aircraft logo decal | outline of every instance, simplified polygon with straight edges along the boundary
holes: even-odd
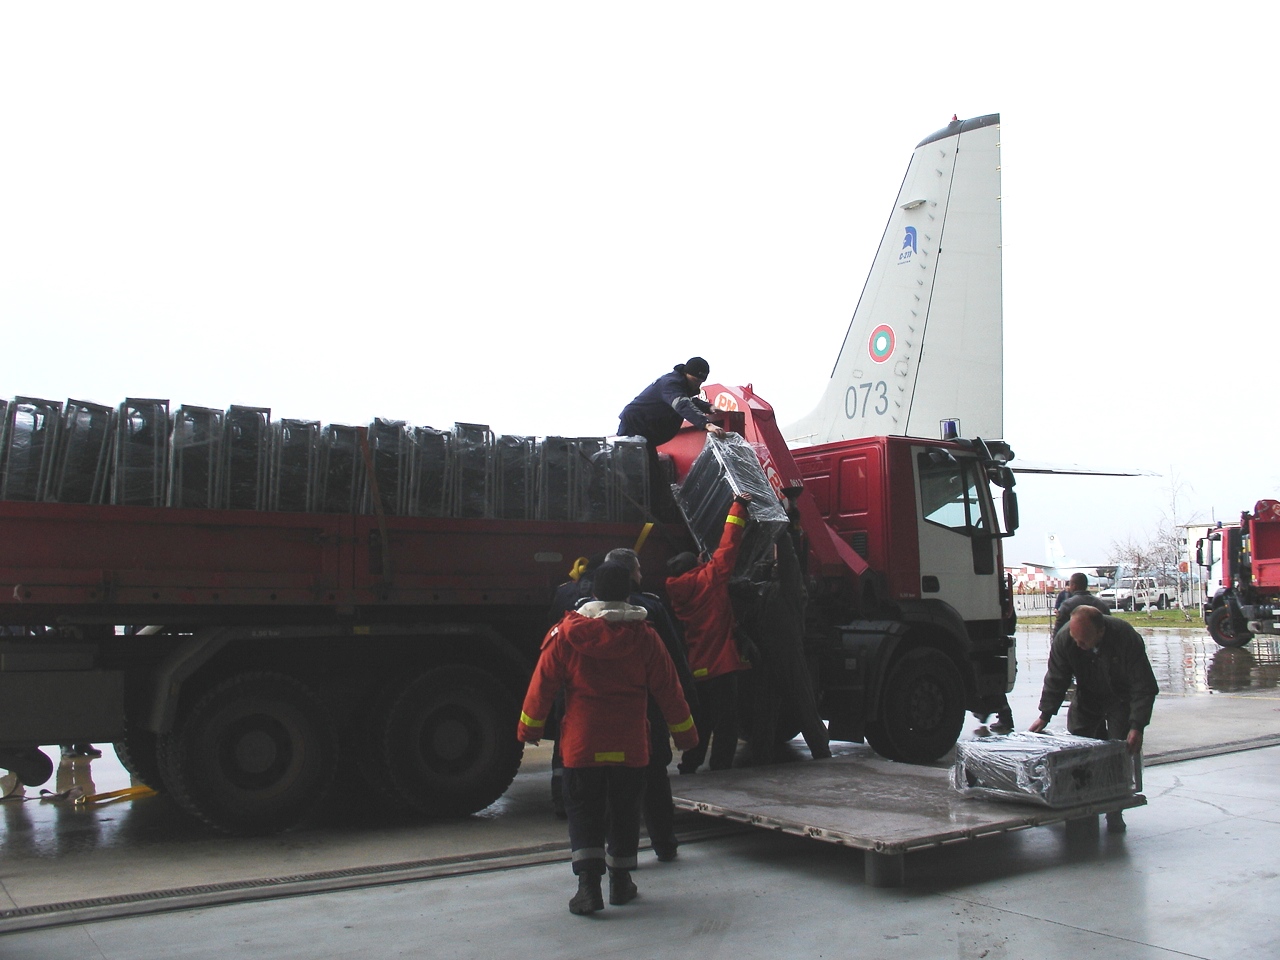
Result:
[[[886,324],[881,324],[872,331],[868,345],[870,358],[877,363],[884,363],[893,355],[896,339],[892,328]]]
[[[906,226],[902,246],[899,257],[899,264],[909,263],[913,255],[918,252],[917,231],[914,226]]]

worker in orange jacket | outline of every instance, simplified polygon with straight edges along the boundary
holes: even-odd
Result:
[[[693,553],[681,553],[669,561],[666,588],[671,607],[684,626],[689,663],[697,684],[699,710],[697,726],[700,740],[694,749],[685,751],[678,766],[681,773],[694,773],[702,763],[711,741],[710,769],[714,770],[731,768],[738,743],[737,698],[737,672],[751,667],[740,655],[735,634],[736,625],[729,594],[729,584],[745,532],[750,496],[742,493],[734,498],[718,547],[708,562],[699,564]]]
[[[604,908],[600,879],[608,868],[611,905],[626,904],[638,894],[629,872],[637,866],[640,803],[649,756],[648,699],[651,692],[677,743],[683,750],[696,746],[698,734],[670,657],[653,628],[646,621],[645,609],[625,602],[633,587],[630,568],[609,562],[595,570],[592,600],[571,611],[547,634],[522,709],[517,736],[526,743],[539,742],[556,692],[564,689],[564,712],[560,724],[560,747],[564,764],[564,799],[569,822],[573,869],[580,884],[568,907],[574,914],[589,914]]]

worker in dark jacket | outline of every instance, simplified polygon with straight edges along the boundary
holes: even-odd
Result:
[[[629,873],[637,864],[640,800],[650,751],[646,717],[648,694],[653,694],[678,745],[687,749],[697,744],[697,732],[670,658],[642,609],[625,602],[633,584],[628,568],[607,562],[594,573],[594,599],[568,614],[547,634],[522,709],[517,735],[522,742],[537,743],[541,738],[547,714],[557,692],[564,688],[565,706],[561,727],[561,746],[565,763],[564,783],[574,870],[580,884],[568,907],[574,914],[589,914],[604,908],[600,881],[607,867],[610,877],[610,904],[627,904],[638,893]]]
[[[751,666],[739,653],[735,632],[736,624],[728,588],[747,525],[749,494],[735,496],[718,547],[709,561],[700,564],[692,553],[681,553],[669,561],[666,589],[672,608],[684,628],[689,664],[697,684],[699,746],[683,753],[679,767],[680,773],[695,773],[705,757],[709,740],[713,740],[710,761],[712,771],[732,767],[738,740],[736,673]]]
[[[1128,622],[1105,615],[1093,606],[1078,606],[1071,614],[1068,623],[1054,636],[1039,706],[1040,715],[1028,730],[1040,733],[1059,710],[1073,678],[1077,687],[1068,714],[1068,731],[1075,735],[1098,739],[1125,740],[1131,753],[1140,751],[1145,728],[1149,724],[1158,687],[1141,636]],[[1108,830],[1121,833],[1125,827],[1121,812],[1108,814]]]
[[[619,436],[644,436],[651,450],[673,439],[685,420],[716,436],[723,436],[723,429],[711,421],[712,410],[709,404],[699,397],[702,385],[709,375],[709,364],[702,357],[692,357],[686,363],[675,365],[671,372],[664,374],[648,386],[627,405],[620,414]]]
[[[779,713],[797,723],[813,758],[824,759],[831,757],[828,732],[819,711],[804,647],[806,596],[803,575],[791,536],[782,536],[778,542],[770,580],[751,597],[749,634],[757,651],[749,677],[752,696],[749,736],[752,764],[772,763],[774,759]]]
[[[1078,572],[1072,574],[1069,580],[1070,593],[1058,607],[1054,627],[1055,636],[1067,623],[1073,610],[1081,606],[1090,606],[1099,610],[1104,614],[1110,614],[1109,608],[1100,600],[1088,591],[1088,580],[1085,574]]]
[[[650,507],[659,519],[678,522],[681,517],[663,473],[657,447],[675,438],[684,420],[721,439],[724,435],[724,429],[711,420],[712,408],[700,395],[703,383],[709,374],[709,365],[705,359],[695,356],[658,378],[633,399],[619,414],[618,435],[623,436],[640,436],[645,438],[648,461]]]
[[[677,858],[679,844],[675,832],[675,812],[668,767],[673,757],[668,732],[657,701],[650,695],[648,706],[648,716],[650,736],[650,758],[646,769],[644,795],[642,809],[644,822],[654,853],[659,861],[668,862]],[[646,610],[649,622],[658,634],[672,660],[685,698],[693,712],[697,710],[696,686],[687,659],[677,620],[659,597],[641,591],[642,569],[638,554],[629,548],[619,548],[608,552],[607,562],[622,564],[631,571],[634,588],[627,601]]]

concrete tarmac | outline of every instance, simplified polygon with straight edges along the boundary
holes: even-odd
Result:
[[[572,889],[564,824],[549,816],[545,748],[532,749],[513,789],[494,807],[464,821],[424,824],[385,810],[374,814],[365,785],[353,783],[339,795],[347,814],[272,838],[248,840],[215,836],[186,820],[161,797],[82,810],[61,802],[4,802],[0,843],[0,957],[301,956],[312,958],[382,955],[571,957],[581,955],[683,956],[690,952],[771,956],[980,957],[1133,956],[1280,957],[1280,942],[1266,910],[1280,889],[1269,855],[1280,826],[1277,749],[1248,749],[1280,742],[1280,655],[1272,641],[1257,641],[1242,650],[1222,651],[1195,629],[1146,634],[1162,692],[1148,736],[1147,807],[1130,812],[1128,834],[1068,839],[1064,827],[1044,827],[910,855],[904,889],[880,890],[864,885],[859,852],[687,815],[681,819],[682,857],[670,866],[643,857],[640,901],[593,918],[573,918],[565,908]],[[1011,699],[1020,728],[1032,720],[1049,637],[1044,627],[1019,635],[1021,675]],[[100,761],[64,764],[63,779],[90,773],[99,791],[121,785],[110,753]]]

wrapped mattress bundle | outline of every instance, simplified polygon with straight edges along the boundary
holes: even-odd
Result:
[[[965,796],[1030,803],[1051,807],[1065,807],[1127,797],[1134,793],[1134,763],[1124,741],[1103,741],[1069,735],[1016,733],[957,743],[955,763],[951,771],[951,785]]]

